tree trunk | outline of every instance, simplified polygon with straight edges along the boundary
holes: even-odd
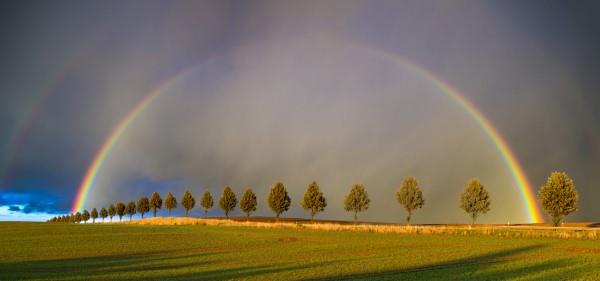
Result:
[[[315,216],[314,212],[311,212],[311,222],[314,222],[314,216]]]
[[[412,215],[410,211],[409,211],[407,216],[406,219],[407,225],[410,225],[411,215]]]
[[[276,222],[280,221],[279,220],[280,213],[276,213]]]
[[[186,212],[185,216],[188,217],[189,209],[186,208]]]
[[[354,222],[356,225],[357,221],[357,211],[355,211],[354,214]]]
[[[205,209],[205,217],[204,215],[205,219],[207,217],[208,209]]]
[[[144,212],[141,213],[141,217],[143,220],[144,216]]]
[[[168,208],[169,218],[171,215],[171,208]]]
[[[552,222],[554,227],[559,227],[561,223],[562,217],[560,216],[553,216],[552,218]]]
[[[156,214],[157,210],[155,207],[153,210],[153,216],[156,217]]]

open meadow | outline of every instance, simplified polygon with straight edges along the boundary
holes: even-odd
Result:
[[[329,231],[311,228],[306,226],[290,227],[242,226],[243,223],[225,225],[207,223],[174,225],[142,224],[136,223],[90,224],[1,222],[0,227],[0,280],[341,280],[600,280],[600,241],[590,239],[567,239],[502,236],[480,233],[474,230],[472,234],[412,233],[337,230]]]

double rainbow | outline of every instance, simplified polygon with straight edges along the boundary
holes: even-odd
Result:
[[[514,181],[518,188],[526,206],[529,221],[535,223],[543,222],[543,218],[540,209],[535,200],[535,194],[518,160],[500,133],[486,117],[465,97],[456,89],[424,68],[416,64],[395,55],[374,49],[365,49],[372,53],[406,67],[430,80],[444,93],[455,101],[461,108],[465,110],[488,136],[499,152],[507,167],[510,171]],[[101,168],[112,148],[129,126],[144,109],[154,101],[172,85],[188,74],[192,68],[188,68],[166,80],[137,103],[129,113],[118,123],[95,156],[93,161],[87,170],[84,178],[79,187],[78,192],[72,207],[72,213],[83,209],[89,193]]]

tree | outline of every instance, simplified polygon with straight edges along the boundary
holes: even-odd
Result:
[[[369,208],[370,199],[363,185],[361,184],[354,184],[349,193],[346,197],[344,202],[344,206],[345,210],[354,213],[354,221],[357,222],[357,213],[365,211]]]
[[[161,197],[157,192],[153,192],[153,193],[150,200],[150,206],[153,212],[153,216],[156,217],[156,215],[157,209],[161,209],[162,205],[163,202]]]
[[[205,217],[206,217],[209,210],[210,209],[213,207],[213,198],[210,192],[206,191],[203,195],[200,203],[203,208],[205,213]]]
[[[249,217],[251,212],[255,212],[257,208],[257,198],[254,192],[249,188],[247,188],[244,192],[240,201],[240,209],[247,215],[247,219]]]
[[[219,204],[221,208],[224,212],[227,218],[229,218],[229,213],[234,210],[237,205],[237,199],[234,192],[232,190],[229,186],[226,186],[220,198]]]
[[[93,223],[95,223],[95,219],[99,218],[98,217],[98,212],[96,208],[93,208],[91,212],[91,217],[93,221]]]
[[[82,214],[81,219],[85,222],[83,223],[87,223],[87,222],[90,218],[90,213],[86,210],[84,210]]]
[[[482,184],[476,179],[471,179],[463,191],[460,196],[460,208],[467,212],[471,217],[471,226],[474,225],[477,218],[479,214],[483,214],[487,213],[490,209],[490,205],[491,203],[489,194]]]
[[[102,209],[101,207],[100,216],[102,219],[103,224],[104,222],[106,217],[108,217],[108,213],[107,209],[103,207]]]
[[[117,214],[117,212],[116,208],[114,204],[110,204],[109,209],[108,207],[108,212],[110,219],[111,223],[112,222],[112,218]]]
[[[422,192],[418,186],[418,182],[416,178],[411,176],[407,176],[409,177],[405,177],[399,189],[396,194],[397,200],[399,204],[403,206],[407,213],[406,222],[410,225],[411,216],[413,211],[423,207],[424,203]]]
[[[150,204],[149,199],[145,196],[143,196],[139,198],[137,205],[137,211],[140,212],[142,220],[144,218],[144,214],[150,211]]]
[[[280,216],[282,212],[288,211],[291,204],[291,200],[283,183],[279,181],[275,182],[270,191],[268,198],[268,204],[271,209],[276,215],[276,220],[278,221]]]
[[[311,221],[314,221],[314,216],[318,213],[323,211],[327,205],[326,199],[325,198],[320,190],[320,188],[316,181],[312,181],[308,186],[303,198],[301,205],[304,209],[310,213],[311,217]]]
[[[126,211],[126,212],[130,219],[130,221],[132,220],[132,216],[136,214],[136,205],[134,201],[130,201],[127,206]]]
[[[176,199],[171,192],[169,192],[164,203],[166,209],[167,207],[169,214],[170,217],[171,215],[171,210],[177,207],[177,201]]]
[[[182,198],[182,205],[185,209],[186,210],[185,215],[187,217],[189,213],[189,209],[190,211],[195,205],[195,200],[193,196],[189,190],[185,192]]]
[[[116,206],[116,212],[119,217],[119,221],[122,221],[122,217],[125,215],[126,211],[126,205],[122,202],[118,202]]]
[[[554,226],[560,226],[562,219],[566,216],[578,209],[578,193],[576,190],[573,180],[564,172],[553,172],[548,178],[546,184],[540,188],[538,195],[540,202],[545,210],[552,218],[552,222]]]

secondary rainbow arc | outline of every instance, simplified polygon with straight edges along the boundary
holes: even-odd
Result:
[[[462,109],[466,111],[488,136],[497,149],[510,172],[518,188],[526,206],[529,221],[535,223],[543,222],[543,217],[535,199],[535,194],[519,162],[511,149],[500,133],[475,105],[471,102],[455,88],[426,69],[399,56],[379,50],[366,48],[371,52],[409,68],[433,82],[440,90],[455,101]],[[120,121],[103,143],[100,149],[96,154],[80,185],[72,208],[72,212],[83,210],[89,192],[93,186],[98,174],[110,151],[130,125],[142,111],[170,87],[189,73],[192,67],[178,73],[160,84],[133,107]]]

